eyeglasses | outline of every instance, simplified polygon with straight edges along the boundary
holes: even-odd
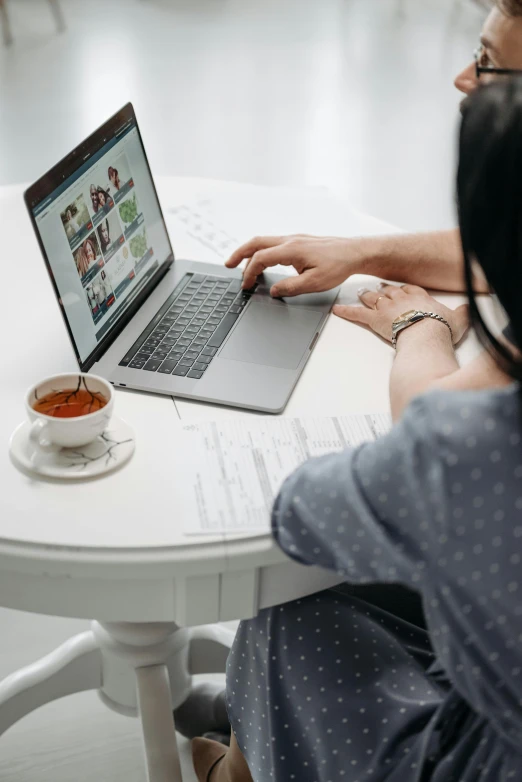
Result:
[[[515,69],[499,68],[495,67],[490,64],[489,56],[485,47],[482,44],[476,48],[474,52],[474,56],[476,67],[476,75],[478,80],[482,74],[499,75],[522,75],[522,69]]]

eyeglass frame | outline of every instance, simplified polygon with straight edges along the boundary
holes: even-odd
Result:
[[[473,52],[475,62],[476,74],[478,80],[482,74],[487,75],[522,75],[522,69],[515,69],[499,68],[492,66],[490,67],[480,66],[479,61],[481,54],[484,49],[484,45],[480,44]]]

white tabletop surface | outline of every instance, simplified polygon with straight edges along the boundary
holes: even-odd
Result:
[[[23,396],[29,385],[48,375],[77,370],[75,359],[23,201],[21,185],[0,189],[0,228],[4,289],[1,312],[3,366],[0,427],[0,567],[30,572],[36,561],[45,562],[50,571],[79,578],[86,567],[92,575],[92,566],[119,568],[120,577],[137,569],[158,573],[176,563],[187,574],[214,573],[226,569],[281,562],[285,559],[268,535],[249,536],[225,535],[201,538],[184,535],[182,508],[177,505],[172,460],[180,420],[201,418],[218,419],[224,416],[253,415],[239,410],[116,389],[115,412],[134,427],[137,445],[132,461],[120,471],[92,482],[50,483],[24,476],[11,464],[7,444],[14,427],[25,418]],[[389,410],[388,377],[393,356],[392,349],[366,330],[331,316],[285,411],[284,415],[331,414]],[[236,216],[238,240],[248,239],[251,233],[292,233],[298,231],[343,235],[377,234],[390,230],[389,226],[359,214],[323,191],[271,190],[249,186],[190,179],[158,178],[157,185],[168,223],[171,219],[169,208],[204,195],[218,200],[222,209],[241,200],[243,213]],[[176,256],[219,261],[177,230],[175,224],[171,236]],[[356,302],[356,292],[365,278],[352,277],[342,289],[340,302]],[[472,337],[461,346],[461,359],[466,360],[478,350]],[[455,307],[460,299],[454,296],[445,298]]]

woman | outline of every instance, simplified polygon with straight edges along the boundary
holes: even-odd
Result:
[[[97,261],[98,253],[98,249],[94,240],[94,236],[88,238],[84,241],[82,246],[89,266],[90,268]]]
[[[94,239],[90,237],[85,240],[76,253],[75,258],[77,269],[80,276],[83,277],[97,260],[98,254]]]
[[[273,509],[274,538],[290,557],[336,571],[342,579],[357,584],[385,582],[412,586],[422,594],[428,627],[417,626],[362,599],[330,591],[261,612],[255,620],[241,623],[227,668],[227,700],[233,735],[230,750],[201,738],[193,743],[195,766],[200,782],[332,781],[361,782],[505,782],[522,779],[522,492],[522,354],[494,338],[481,318],[472,290],[473,266],[478,263],[510,318],[513,343],[522,346],[522,80],[487,87],[468,101],[461,130],[458,187],[461,231],[471,322],[497,365],[498,388],[454,391],[458,367],[453,348],[466,331],[466,310],[450,311],[417,286],[381,286],[379,291],[360,290],[363,306],[342,311],[390,341],[395,321],[397,343],[390,387],[394,429],[377,443],[307,462],[286,481]],[[411,310],[435,315],[415,320]]]
[[[100,187],[97,189],[99,209],[103,209],[106,213],[113,205],[113,200],[110,196],[108,192],[104,190]]]
[[[119,171],[111,166],[108,169],[108,175],[109,179],[115,190],[119,190],[121,188],[121,184],[118,172]]]
[[[105,219],[100,226],[98,226],[97,230],[102,252],[105,254],[107,250],[111,243],[109,220]]]
[[[89,268],[89,262],[86,255],[83,245],[77,249],[74,255],[76,265],[79,276],[82,277],[86,274]]]

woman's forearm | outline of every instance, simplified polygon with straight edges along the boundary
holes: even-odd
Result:
[[[390,381],[390,398],[393,421],[398,420],[405,409],[414,397],[426,391],[444,378],[458,371],[459,367],[454,350],[450,332],[446,325],[431,319],[426,319],[405,329],[399,333],[397,341],[397,353],[392,369]]]

